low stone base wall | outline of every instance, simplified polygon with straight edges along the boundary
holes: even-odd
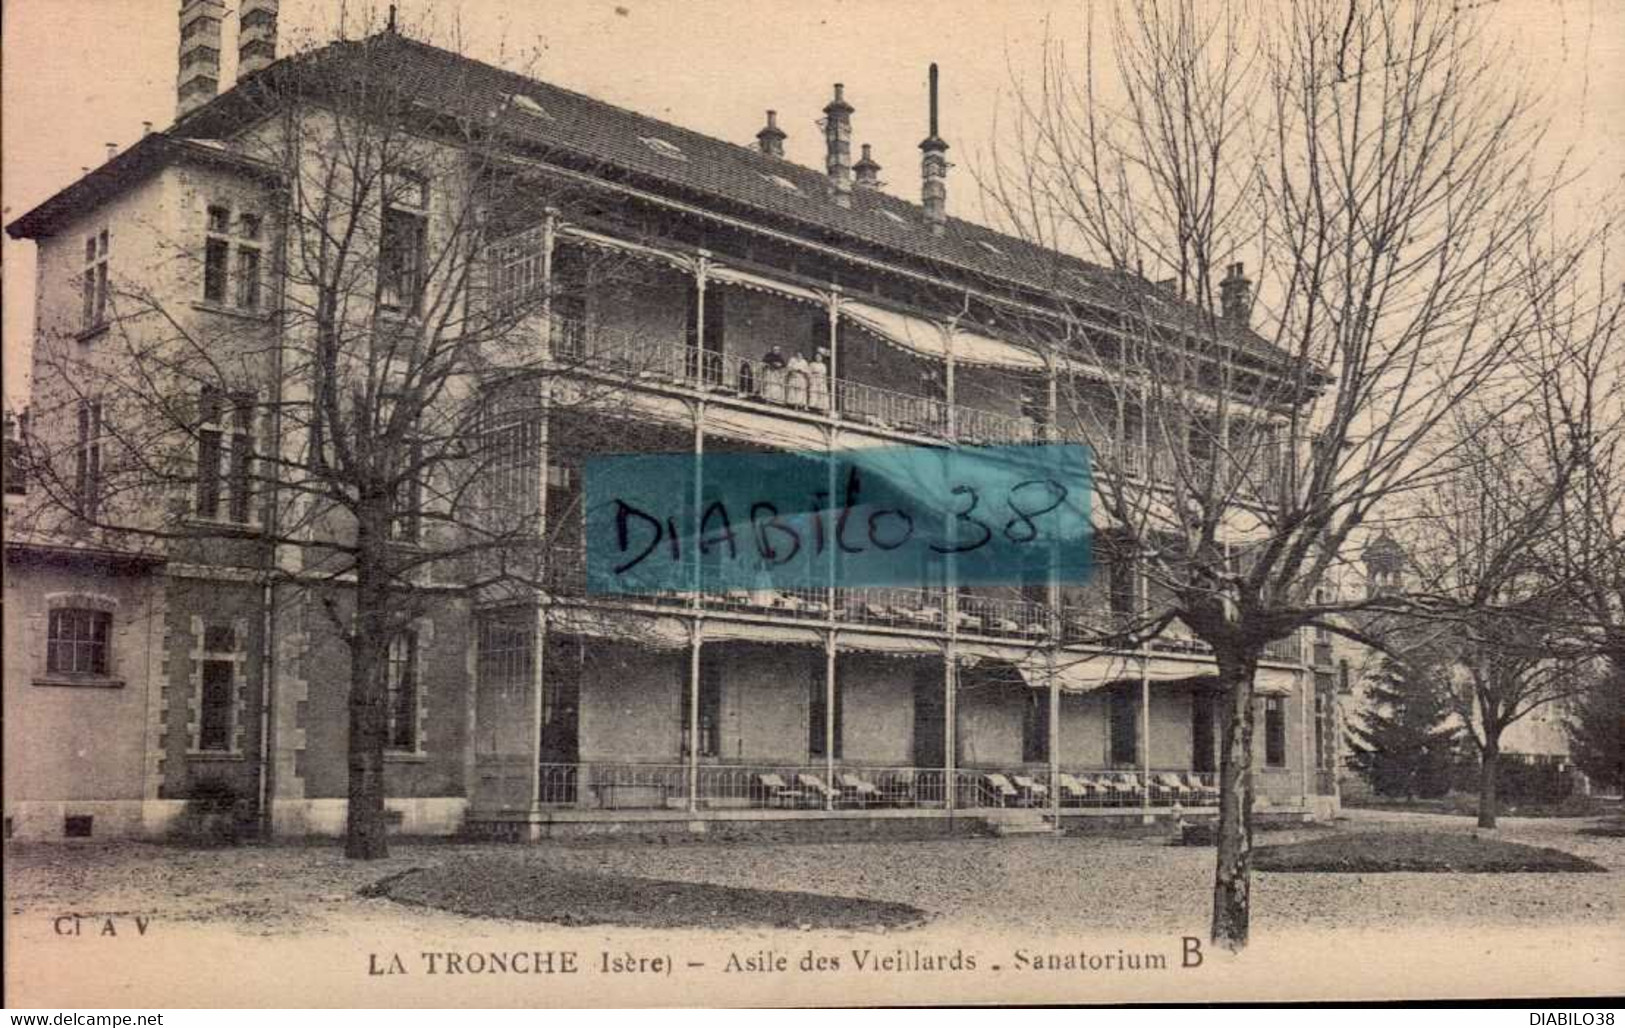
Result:
[[[389,798],[384,801],[391,823],[391,830],[406,835],[433,836],[452,836],[462,832],[468,801],[463,797],[430,797],[426,798]],[[298,837],[302,836],[335,837],[343,835],[347,816],[347,799],[292,799],[272,801],[272,832],[276,837]]]

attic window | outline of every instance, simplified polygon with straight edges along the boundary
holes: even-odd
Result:
[[[765,180],[787,191],[797,193],[801,193],[800,188],[792,181],[780,175],[763,173],[760,176]]]
[[[656,137],[639,137],[641,142],[652,151],[663,156],[679,160],[687,160],[686,155],[675,145],[663,139]]]
[[[876,214],[887,218],[899,224],[908,224],[908,220],[895,212],[887,209],[876,209]]]
[[[976,243],[994,255],[1004,256],[1003,251],[993,244],[984,240],[977,240]]]
[[[550,119],[550,115],[538,102],[528,95],[520,93],[511,94],[510,100],[513,107],[521,112],[538,117]]]

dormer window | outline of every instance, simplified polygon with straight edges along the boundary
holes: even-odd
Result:
[[[663,139],[656,137],[639,137],[641,142],[652,151],[662,156],[673,159],[686,161],[687,157],[679,147]]]
[[[536,100],[526,94],[516,93],[510,97],[512,107],[516,110],[526,114],[550,120],[550,115]]]

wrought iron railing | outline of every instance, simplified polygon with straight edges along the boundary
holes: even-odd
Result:
[[[682,761],[543,763],[537,769],[538,800],[545,807],[604,811],[689,809],[692,786],[695,810],[753,809],[816,810],[942,809],[949,805],[949,782],[953,783],[952,805],[961,810],[1004,808],[1076,808],[1214,807],[1219,799],[1217,773],[1179,769],[1111,769],[1065,767],[1058,773],[1033,764],[945,768],[834,762],[776,763],[719,763],[710,758],[694,767]],[[527,776],[514,782],[528,796],[530,782]]]

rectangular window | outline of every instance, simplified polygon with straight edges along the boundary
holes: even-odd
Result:
[[[228,660],[203,660],[202,665],[202,689],[199,712],[198,747],[199,751],[231,751],[233,730],[235,662]]]
[[[51,673],[107,675],[109,666],[109,643],[112,615],[104,611],[65,608],[49,611],[47,641],[47,671]]]
[[[423,500],[423,449],[421,444],[415,443],[409,447],[408,465],[395,487],[391,502],[390,539],[399,542],[414,543],[420,540]]]
[[[427,180],[415,174],[402,172],[385,176],[385,203],[380,230],[379,303],[383,307],[415,315],[420,310],[424,280],[428,190]]]
[[[1109,694],[1109,759],[1112,766],[1117,768],[1132,767],[1138,764],[1139,722],[1139,708],[1138,699],[1130,689],[1119,689]]]
[[[83,302],[82,319],[82,329],[88,331],[105,325],[108,296],[108,267],[109,233],[105,229],[96,235],[87,238],[85,248],[85,266],[82,277]]]
[[[240,525],[251,521],[253,452],[252,435],[254,395],[246,392],[227,394],[212,386],[204,386],[200,392],[196,492],[196,515],[202,518],[217,519],[222,516],[221,501],[225,498],[225,518]]]
[[[809,688],[808,746],[809,756],[821,758],[825,756],[825,725],[827,717],[826,689],[823,680],[813,680]],[[833,757],[838,760],[843,756],[843,692],[841,680],[837,675],[834,692]]]
[[[1050,705],[1048,691],[1029,688],[1026,692],[1023,722],[1023,762],[1043,762],[1050,760]]]
[[[260,307],[261,295],[260,252],[257,248],[240,245],[238,249],[236,276],[237,293],[236,300],[237,306],[246,310],[256,310]]]
[[[1278,697],[1266,697],[1265,702],[1265,764],[1269,767],[1284,767],[1286,762],[1286,730],[1285,699]]]
[[[386,703],[387,714],[386,743],[393,750],[414,751],[417,747],[418,722],[417,663],[418,649],[416,632],[405,629],[391,640],[387,656]]]
[[[79,406],[77,440],[75,455],[75,486],[80,515],[87,520],[94,520],[98,513],[102,487],[100,441],[103,425],[102,404],[95,400],[83,400]]]
[[[209,239],[205,245],[204,299],[211,302],[224,303],[226,299],[227,267],[229,244],[221,239]]]

